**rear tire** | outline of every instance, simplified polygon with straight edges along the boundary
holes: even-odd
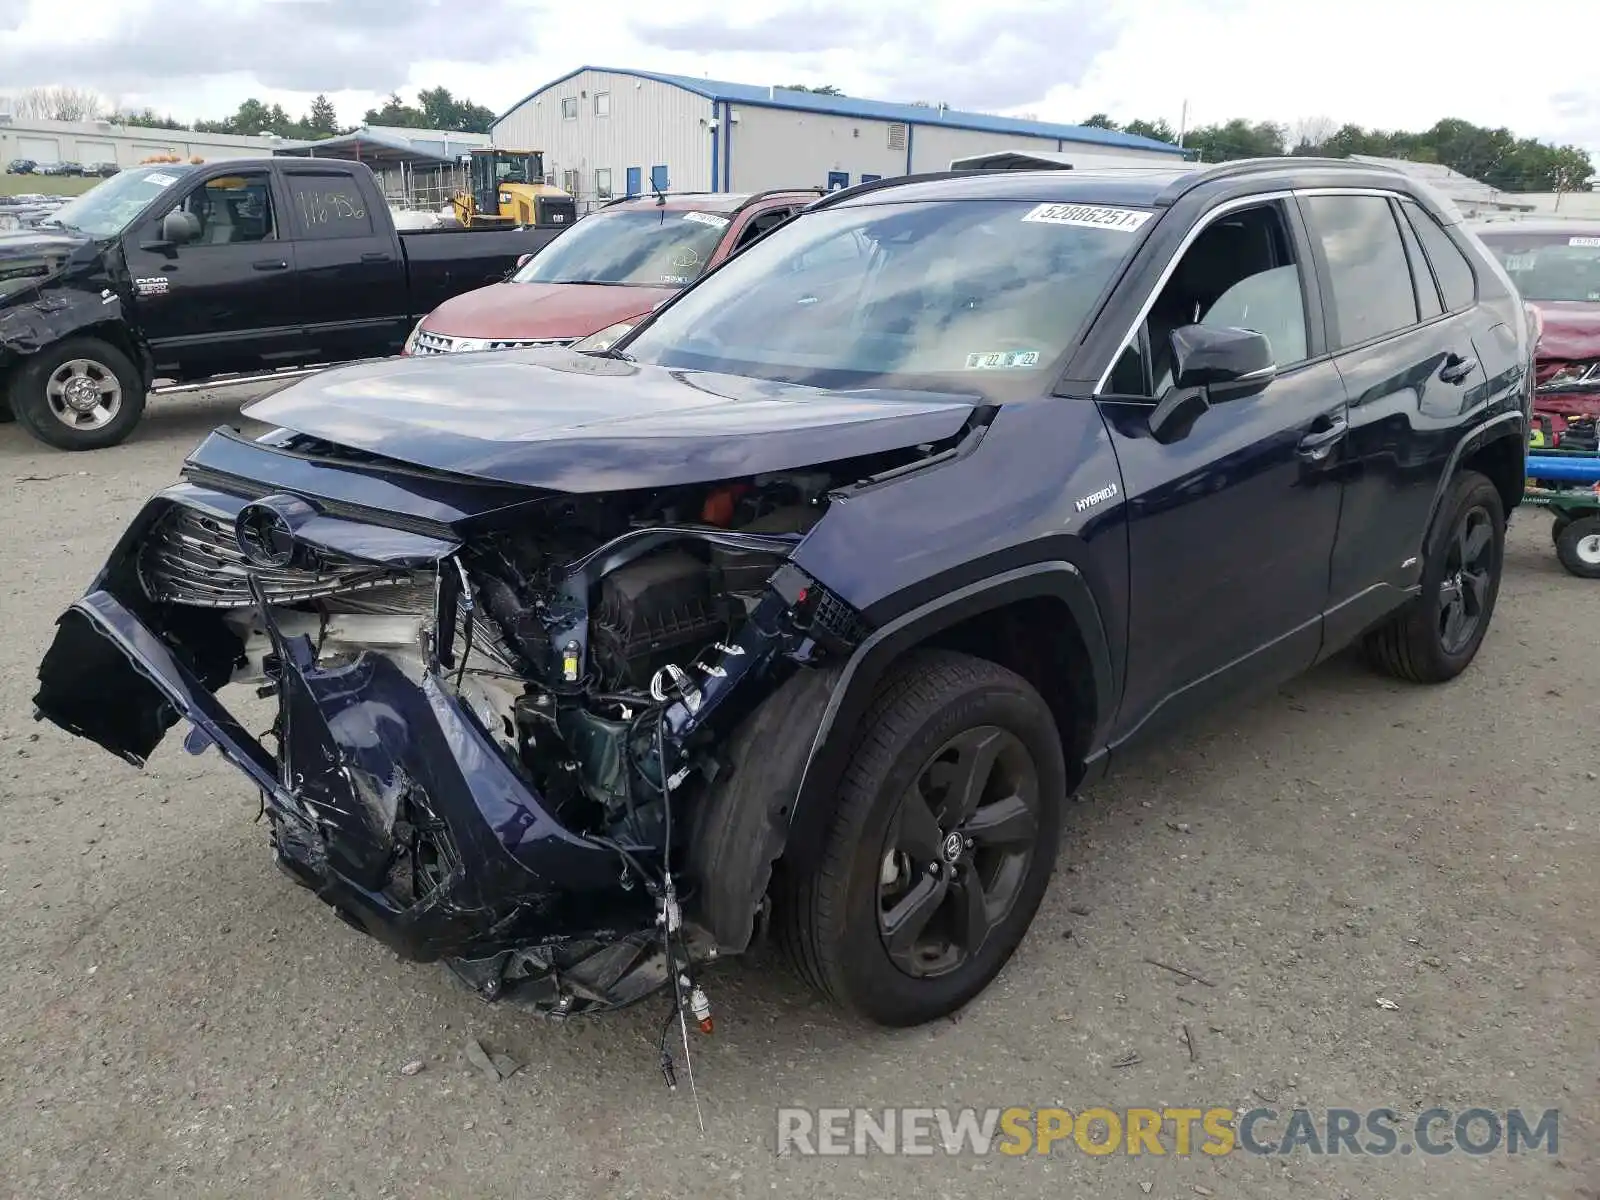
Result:
[[[788,876],[778,890],[778,932],[800,976],[836,1003],[878,1024],[909,1027],[951,1014],[989,985],[1020,943],[1047,889],[1058,847],[1067,773],[1052,711],[1030,683],[994,662],[947,652],[927,652],[906,661],[883,687],[861,726],[862,733],[845,774],[821,859],[811,871]]]
[[[1600,579],[1600,515],[1591,515],[1569,521],[1562,531],[1557,542],[1558,557],[1565,569],[1576,576],[1588,579]]]
[[[1457,477],[1446,496],[1428,540],[1420,594],[1364,639],[1369,660],[1381,671],[1410,682],[1443,683],[1459,675],[1474,659],[1490,624],[1503,570],[1505,525],[1503,505],[1496,486],[1479,472],[1465,471]]]
[[[71,451],[107,448],[125,440],[140,420],[145,404],[145,391],[139,371],[124,353],[108,343],[95,338],[70,338],[27,357],[12,376],[9,401],[19,423],[37,439],[57,448]]]

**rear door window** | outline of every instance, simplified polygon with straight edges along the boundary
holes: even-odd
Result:
[[[342,173],[301,171],[285,173],[291,219],[298,238],[316,240],[372,236],[374,230],[373,219],[364,196],[353,178]]]
[[[1355,195],[1318,195],[1299,198],[1311,236],[1319,245],[1326,264],[1338,348],[1357,345],[1416,325],[1420,319],[1414,286],[1401,234],[1387,197]]]

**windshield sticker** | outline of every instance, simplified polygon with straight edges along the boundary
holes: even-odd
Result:
[[[713,214],[692,211],[684,214],[683,219],[719,228],[726,226],[729,222],[729,218]]]
[[[1020,351],[988,352],[971,353],[966,356],[965,363],[966,369],[996,369],[1029,368],[1038,366],[1041,358],[1041,353],[1036,350]]]
[[[1531,269],[1536,263],[1536,254],[1532,251],[1524,253],[1507,255],[1503,261],[1504,268],[1509,272],[1515,273]]]
[[[1089,205],[1054,203],[1042,203],[1031,210],[1021,219],[1026,222],[1038,222],[1069,226],[1111,229],[1131,233],[1137,231],[1153,215],[1148,211]]]
[[[146,176],[146,181],[163,187],[172,185],[179,181],[176,177],[160,172],[156,172]]]
[[[660,276],[660,282],[664,284],[673,285],[685,285],[691,282],[691,277],[680,275],[665,274]]]
[[[1600,247],[1600,237],[1594,236],[1574,236],[1569,239],[1568,246],[1579,247]]]

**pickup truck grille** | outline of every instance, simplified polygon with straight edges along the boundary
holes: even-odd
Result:
[[[573,344],[578,338],[512,339],[493,339],[457,337],[424,331],[418,332],[412,351],[413,356],[422,356],[477,351],[489,351],[533,347],[559,347]]]
[[[255,572],[270,603],[287,603],[409,581],[410,576],[325,553],[314,569],[250,567],[237,545],[231,522],[184,505],[174,505],[155,525],[139,554],[139,575],[145,592],[152,600],[210,608],[239,608],[255,604],[248,583],[249,572]]]

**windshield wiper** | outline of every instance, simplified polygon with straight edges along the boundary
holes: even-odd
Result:
[[[558,279],[554,280],[534,280],[528,282],[543,282],[560,285],[618,286],[637,286],[634,284],[623,281],[580,279]]]

